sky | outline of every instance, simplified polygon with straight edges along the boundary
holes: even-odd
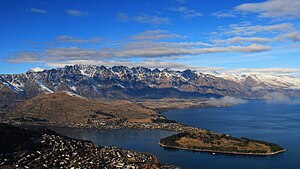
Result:
[[[235,73],[254,73],[283,74],[299,76],[300,72],[300,0],[229,0],[225,1],[215,0],[117,0],[110,1],[104,0],[0,0],[0,74],[22,73],[32,68],[38,67],[47,69],[68,65],[79,64],[102,65],[109,67],[123,65],[131,67],[136,66],[142,66],[150,68],[168,68],[176,70],[192,69],[202,71],[213,71]]]

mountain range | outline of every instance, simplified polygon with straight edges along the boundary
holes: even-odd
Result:
[[[25,73],[17,74],[4,74],[0,75],[0,100],[3,102],[13,99],[27,99],[32,98],[43,93],[50,93],[62,91],[66,91],[82,97],[96,99],[108,98],[109,99],[139,99],[172,98],[184,98],[215,97],[230,96],[249,99],[256,98],[262,98],[267,94],[273,92],[279,92],[291,97],[300,96],[300,78],[290,76],[262,74],[237,74],[210,72],[203,73],[193,70],[176,71],[168,69],[158,70],[160,69],[151,69],[143,67],[136,67],[116,66],[109,68],[104,66],[86,65],[72,65],[59,68],[45,70],[37,69],[31,69]]]

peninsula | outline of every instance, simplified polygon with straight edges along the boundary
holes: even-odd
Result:
[[[160,140],[160,144],[162,147],[179,149],[197,151],[217,153],[227,154],[248,155],[260,155],[258,156],[274,155],[286,151],[285,149],[280,146],[276,144],[242,137],[240,138],[236,138],[228,135],[215,133],[209,131],[205,132],[188,132],[176,134],[165,138]]]
[[[63,127],[82,128],[109,129],[121,129],[123,128],[149,130],[164,130],[176,132],[178,134],[162,139],[159,144],[164,147],[183,149],[188,150],[205,151],[219,153],[254,155],[273,155],[285,151],[285,149],[276,144],[245,138],[237,138],[224,134],[215,133],[211,131],[182,124],[166,118],[159,113],[163,110],[183,108],[194,107],[212,107],[203,100],[186,100],[166,99],[159,101],[151,101],[147,100],[141,101],[126,101],[122,100],[106,101],[93,100],[85,98],[66,92],[55,92],[57,93],[44,94],[25,101],[19,104],[9,112],[4,115],[2,122],[18,125],[57,126]]]

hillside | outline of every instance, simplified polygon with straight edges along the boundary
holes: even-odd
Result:
[[[6,114],[5,118],[14,121],[23,123],[52,124],[84,124],[93,123],[98,124],[113,123],[125,121],[136,122],[150,122],[150,120],[159,116],[157,113],[150,109],[141,106],[132,102],[128,101],[116,101],[106,102],[86,99],[74,94],[67,92],[60,92],[56,93],[43,94],[28,100],[18,105],[15,109],[10,112]]]
[[[24,100],[23,96],[13,91],[12,89],[5,85],[1,86],[0,84],[0,117],[5,113],[9,112],[12,108],[16,106],[18,103],[23,101]]]

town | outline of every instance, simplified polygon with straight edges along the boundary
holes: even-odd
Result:
[[[160,130],[171,131],[180,133],[181,132],[190,132],[194,131],[203,132],[209,131],[204,129],[194,127],[179,123],[175,121],[167,119],[162,116],[161,116],[156,119],[152,120],[152,122],[131,122],[126,120],[116,121],[110,121],[100,120],[90,121],[86,123],[73,123],[75,122],[70,123],[66,122],[67,123],[63,123],[55,122],[57,123],[49,122],[45,123],[44,121],[30,121],[8,120],[3,120],[0,122],[16,125],[27,125],[48,126],[60,127],[81,128],[90,128],[103,130],[108,129],[126,129],[124,128],[131,129],[152,130]]]
[[[117,148],[113,146],[107,147],[103,147],[93,144],[92,142],[74,139],[59,135],[58,134],[46,132],[47,133],[42,134],[39,140],[39,143],[35,143],[39,148],[33,151],[21,151],[14,153],[0,153],[0,168],[26,168],[24,169],[33,168],[130,168],[134,169],[139,168],[175,168],[177,167],[163,164],[160,164],[156,156],[150,154]]]

